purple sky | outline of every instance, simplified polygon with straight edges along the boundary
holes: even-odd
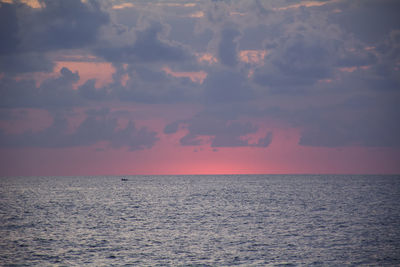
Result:
[[[400,0],[258,1],[168,1],[107,1],[75,0],[13,1],[0,0],[0,175],[76,175],[131,174],[264,173],[400,173]]]

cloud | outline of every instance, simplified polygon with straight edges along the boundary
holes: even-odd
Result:
[[[257,146],[264,147],[266,147],[270,145],[272,141],[272,136],[273,138],[272,132],[268,132],[265,136],[265,137],[259,139],[257,143]]]
[[[263,64],[264,59],[267,54],[267,51],[265,50],[243,50],[239,52],[239,57],[241,61],[249,64],[260,65],[258,64]]]
[[[343,146],[397,146],[398,142],[395,136],[399,133],[395,119],[399,112],[392,100],[399,100],[400,27],[397,17],[398,3],[394,1],[341,1],[309,2],[289,1],[282,3],[255,1],[231,1],[200,3],[186,7],[184,3],[160,6],[140,1],[128,8],[113,10],[114,4],[92,1],[53,1],[47,0],[40,9],[21,4],[0,4],[0,58],[0,107],[7,109],[30,107],[51,110],[60,110],[96,104],[134,105],[139,104],[184,104],[204,107],[204,112],[186,120],[169,118],[173,123],[164,127],[164,133],[171,134],[184,131],[188,132],[180,141],[182,145],[197,145],[206,144],[216,147],[255,146],[269,146],[273,137],[271,132],[257,140],[248,137],[260,134],[261,130],[249,121],[253,118],[271,118],[301,131],[300,144],[306,146],[336,147]],[[88,118],[76,132],[75,142],[72,135],[49,138],[49,146],[90,144],[88,132],[93,135],[93,140],[106,140],[114,147],[136,147],[128,144],[131,136],[137,144],[152,144],[150,131],[142,133],[132,124],[125,125],[124,131],[114,125],[110,113],[103,116],[88,114]],[[17,74],[42,71],[51,72],[55,66],[60,66],[59,59],[76,53],[95,56],[114,67],[113,81],[101,88],[95,86],[96,80],[89,80],[84,83],[78,73],[65,68],[38,85],[32,80],[23,79]],[[50,133],[68,126],[67,121],[61,117],[55,119],[54,125],[40,135],[26,133],[27,144],[40,144]],[[380,99],[378,103],[355,102],[343,103],[354,96],[364,96],[370,99]],[[194,19],[188,16],[201,11],[205,15]],[[102,134],[90,133],[90,127],[99,130]],[[20,140],[6,139],[12,143],[25,144]]]
[[[398,137],[400,133],[400,127],[396,126],[391,118],[379,117],[384,121],[380,121],[373,118],[360,118],[360,120],[352,121],[341,120],[337,118],[329,118],[324,120],[318,119],[317,123],[308,126],[301,134],[299,144],[305,146],[332,147],[360,146],[369,147],[400,147],[400,141]],[[375,117],[375,114],[369,114]]]
[[[6,3],[1,3],[0,8],[0,38],[2,41],[0,45],[0,72],[13,73],[37,71],[51,71],[54,65],[47,53],[51,51],[55,51],[63,49],[71,49],[82,48],[94,43],[96,40],[100,27],[108,23],[109,19],[108,15],[101,10],[99,5],[93,1],[88,1],[84,3],[79,0],[64,1],[56,0],[52,1],[44,0],[41,8],[33,8],[25,4],[19,3],[8,4]]]
[[[51,72],[55,65],[47,56],[42,53],[34,52],[19,52],[17,53],[13,53],[0,55],[0,72],[2,72],[14,76],[20,73],[39,72]]]
[[[400,9],[400,2],[395,0],[386,0],[382,1],[368,0],[358,0],[349,2],[344,1],[335,5],[339,8],[341,12],[332,12],[329,16],[330,21],[339,25],[345,30],[351,33],[360,40],[369,44],[373,44],[378,42],[390,33],[390,31],[400,28],[400,21],[398,18],[398,13]]]
[[[322,6],[328,4],[329,4],[329,0],[325,0],[327,1],[307,1],[301,2],[301,1],[297,4],[290,4],[290,5],[277,8],[275,9],[279,10],[296,9],[302,7],[317,7]]]
[[[136,31],[136,38],[135,42],[129,45],[119,46],[104,46],[96,49],[97,54],[112,62],[132,62],[141,63],[145,62],[149,63],[170,62],[182,62],[191,58],[190,54],[180,45],[176,43],[172,43],[165,40],[161,40],[159,37],[164,27],[159,23],[154,23],[150,26],[142,31]]]
[[[135,4],[131,3],[125,2],[127,3],[117,4],[119,5],[114,5],[113,4],[112,9],[118,9],[131,8],[135,6],[133,5]]]
[[[19,134],[10,134],[0,131],[0,146],[8,148],[23,147],[67,148],[65,147],[89,146],[102,141],[108,142],[112,148],[116,149],[125,147],[132,151],[151,148],[158,139],[156,133],[144,127],[140,128],[135,127],[134,123],[131,119],[126,126],[122,128],[118,126],[118,120],[109,116],[109,111],[106,109],[92,110],[87,111],[87,116],[82,123],[80,123],[74,131],[71,131],[67,118],[59,115],[55,116],[53,123],[47,128],[38,132],[33,132],[29,131]]]
[[[250,26],[243,29],[242,37],[238,41],[238,45],[241,50],[261,50],[265,49],[264,45],[264,41],[268,39],[276,39],[282,31],[282,24],[264,25],[266,24],[259,24],[255,26]]]
[[[303,146],[326,147],[341,147],[352,146],[375,147],[400,147],[400,127],[397,122],[400,111],[396,99],[389,100],[382,96],[374,97],[363,95],[358,95],[334,104],[314,105],[305,108],[292,110],[288,109],[277,108],[263,111],[270,117],[284,121],[293,127],[301,129],[300,135],[299,144]]]
[[[111,98],[109,93],[107,92],[106,88],[101,88],[99,89],[95,87],[96,81],[95,79],[87,80],[84,84],[79,87],[79,95],[83,98],[89,100],[97,101],[108,100]]]
[[[248,122],[242,122],[223,118],[223,116],[206,112],[202,112],[190,119],[186,120],[173,122],[165,126],[164,133],[168,134],[172,134],[176,133],[180,125],[187,129],[187,134],[180,139],[180,144],[184,146],[197,146],[205,144],[210,144],[211,147],[266,147],[272,142],[272,133],[270,132],[264,137],[260,138],[257,142],[252,142],[246,135],[258,132],[258,127]]]
[[[44,51],[55,49],[63,49],[80,48],[86,45],[91,44],[96,41],[98,32],[101,27],[109,22],[109,18],[108,14],[102,11],[98,3],[94,1],[83,2],[79,0],[61,1],[63,0],[44,0],[44,8],[36,9],[26,9],[26,18],[20,17],[23,28],[19,31],[22,37],[21,49]]]
[[[319,80],[329,77],[333,66],[334,54],[331,48],[328,44],[327,40],[322,41],[317,39],[312,39],[309,37],[296,34],[283,41],[277,48],[271,49],[271,53],[265,58],[265,66],[256,69],[254,76],[254,81],[259,84],[266,86],[278,92],[283,90],[287,92],[287,88],[306,86],[312,85]]]
[[[179,123],[181,122],[178,121],[176,121],[172,123],[166,125],[163,132],[166,134],[173,134],[177,132],[179,127]]]
[[[132,50],[136,58],[142,61],[148,61],[152,62],[157,61],[180,61],[186,58],[187,56],[184,50],[180,47],[171,45],[164,41],[160,41],[157,36],[162,30],[161,24],[154,24],[145,30],[138,33],[136,41],[133,46]]]
[[[43,71],[48,71],[52,70],[54,64],[43,55],[34,51],[28,50],[21,50],[21,46],[24,41],[20,33],[24,31],[22,28],[24,24],[19,21],[25,17],[19,15],[18,17],[19,9],[28,10],[32,10],[24,5],[20,5],[5,3],[0,3],[0,39],[2,40],[0,43],[0,72],[15,74],[20,72]]]
[[[218,56],[221,63],[227,66],[234,67],[237,63],[237,45],[235,41],[235,38],[240,34],[237,30],[233,29],[224,29],[221,34],[221,38],[220,42],[218,46]]]
[[[169,26],[168,38],[175,41],[180,43],[196,51],[205,51],[209,43],[213,37],[213,31],[210,29],[205,29],[202,31],[197,31],[196,29],[197,23],[195,19],[191,18],[186,18],[170,16],[166,18],[166,22]]]
[[[27,111],[23,110],[18,110],[16,111],[12,109],[0,109],[0,121],[7,121],[11,122],[19,120],[27,116]]]
[[[215,70],[208,75],[203,84],[204,88],[205,101],[209,104],[222,103],[230,103],[241,102],[249,100],[254,97],[254,92],[252,87],[249,83],[246,76],[240,72],[221,70]]]
[[[270,38],[264,39],[264,48],[268,53],[264,59],[263,65],[255,68],[252,78],[255,83],[263,87],[271,93],[282,93],[286,94],[295,93],[300,94],[323,90],[320,81],[338,81],[343,75],[352,76],[360,81],[356,73],[350,74],[338,74],[338,68],[355,68],[368,67],[371,71],[383,65],[392,64],[392,70],[396,64],[393,59],[395,53],[390,57],[384,58],[386,53],[397,46],[394,41],[389,41],[390,37],[396,31],[390,30],[386,31],[386,37],[375,39],[375,44],[366,43],[345,27],[339,27],[340,24],[332,23],[331,16],[335,16],[332,10],[338,7],[338,3],[332,2],[320,7],[309,8],[289,9],[281,13],[281,18],[274,18],[276,23],[280,22],[279,27],[281,33],[270,31]],[[388,68],[369,76],[377,80],[393,80],[393,75],[388,79],[388,74],[393,72]],[[356,9],[362,12],[364,4],[345,4],[340,8]],[[243,37],[248,37],[246,28],[243,32]],[[379,51],[377,47],[386,47]],[[324,13],[329,19],[323,18]],[[347,89],[352,84],[346,84]],[[252,32],[257,28],[250,28]],[[343,88],[343,84],[336,88]]]
[[[165,67],[164,66],[163,71],[170,75],[174,77],[182,77],[189,78],[192,82],[201,84],[207,76],[207,75],[204,71],[192,72],[178,72],[174,71],[167,67]]]
[[[129,65],[126,70],[122,69],[118,69],[115,77],[122,77],[126,74],[128,78],[125,85],[118,83],[116,83],[109,85],[111,91],[110,95],[114,98],[124,102],[149,103],[169,103],[194,102],[198,97],[199,93],[199,83],[187,76],[177,77],[167,74],[163,69],[159,69],[159,66],[130,64]]]
[[[18,33],[18,28],[17,11],[15,5],[4,3],[0,3],[0,39],[2,40],[0,43],[0,54],[12,53],[15,51],[19,41],[17,33]]]
[[[73,84],[79,80],[79,76],[77,72],[73,73],[67,68],[63,67],[60,71],[60,75],[55,78],[51,78],[45,81],[38,88],[33,80],[22,80],[18,81],[14,79],[7,77],[0,79],[0,93],[2,97],[0,101],[0,107],[14,108],[25,107],[48,108],[56,108],[69,107],[78,105],[81,100],[75,90],[73,90]]]

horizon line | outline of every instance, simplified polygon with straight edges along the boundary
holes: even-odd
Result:
[[[114,174],[84,175],[78,175],[80,174],[74,175],[0,175],[0,178],[26,177],[94,177],[98,176],[102,177],[109,176],[122,177],[145,176],[241,176],[241,175],[245,176],[266,175],[270,176],[287,175],[291,176],[300,175],[304,176],[305,175],[310,175],[314,176],[321,175],[341,175],[339,176],[348,175],[364,175],[371,176],[376,175],[385,176],[400,175],[400,173],[239,173],[241,174],[235,173],[218,173],[216,174],[211,173],[207,174]]]

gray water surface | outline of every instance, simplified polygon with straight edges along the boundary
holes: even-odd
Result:
[[[126,177],[129,181],[121,181],[121,177],[0,177],[0,265],[5,266],[218,266],[313,265],[335,266],[344,265],[400,265],[400,176],[302,175],[228,175],[224,176],[138,176]]]

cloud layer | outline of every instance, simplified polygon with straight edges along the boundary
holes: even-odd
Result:
[[[10,114],[15,110],[26,109],[46,110],[53,121],[50,126],[39,131],[12,132],[5,115],[0,120],[0,146],[10,148],[36,147],[55,148],[89,146],[104,142],[112,149],[140,150],[153,148],[162,136],[178,141],[176,145],[184,147],[239,148],[267,149],[274,142],[276,125],[297,129],[299,133],[298,145],[304,147],[381,147],[398,149],[400,132],[398,124],[400,92],[400,39],[399,2],[389,0],[345,1],[331,0],[315,2],[305,1],[164,1],[160,2],[132,1],[115,2],[71,0],[67,1],[41,0],[38,7],[17,1],[4,1],[0,3],[0,106],[2,114]],[[84,79],[83,71],[62,65],[66,62],[72,66],[74,62],[103,63],[113,67],[112,81],[98,85],[96,79]],[[113,116],[115,110],[148,110],[137,115],[138,120],[162,120],[162,124],[154,128],[134,126],[135,115],[127,120]],[[181,106],[192,107],[193,113],[163,116],[154,111],[163,105],[167,111]],[[79,113],[81,121],[74,126],[70,126],[72,110]]]

